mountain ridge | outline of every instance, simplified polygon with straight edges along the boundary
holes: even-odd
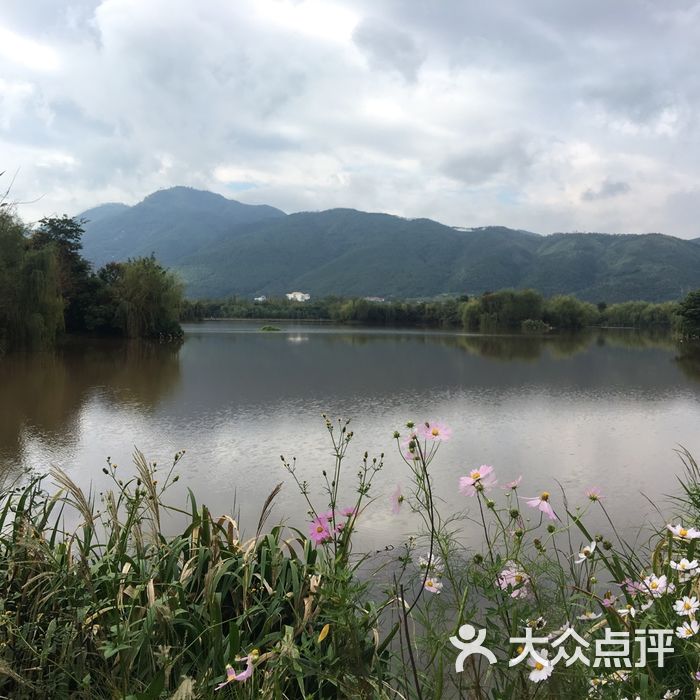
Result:
[[[685,240],[663,234],[556,233],[547,235],[500,226],[466,228],[449,226],[426,218],[410,219],[380,212],[365,212],[347,207],[287,214],[268,205],[247,205],[211,192],[178,187],[155,192],[134,206],[111,204],[85,211],[81,216],[98,215],[85,225],[84,254],[94,264],[154,253],[160,261],[180,272],[191,298],[280,294],[297,289],[319,296],[331,295],[412,298],[451,294],[477,294],[501,288],[534,288],[546,295],[570,293],[587,300],[612,302],[633,299],[656,301],[675,299],[700,285],[700,240]]]

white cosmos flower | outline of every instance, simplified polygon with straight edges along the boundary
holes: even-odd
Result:
[[[677,689],[673,690],[667,690],[663,696],[662,695],[662,700],[672,700],[670,699],[675,698],[681,693],[680,689]]]
[[[617,610],[617,613],[623,618],[628,616],[635,617],[638,611],[631,605],[629,604],[622,608]]]
[[[682,539],[688,540],[700,538],[700,531],[694,528],[685,528],[680,524],[673,526],[675,525],[668,524],[667,527],[673,534],[673,535]]]
[[[589,545],[585,546],[579,553],[579,556],[575,563],[581,563],[588,560],[588,559],[592,558],[594,552],[596,548],[596,542],[592,541]]]
[[[544,661],[544,663],[537,661],[531,657],[528,660],[528,665],[533,669],[529,675],[529,679],[534,682],[539,682],[548,679],[551,675],[553,671],[553,665],[548,659],[548,649],[540,649],[537,653]]]
[[[673,607],[678,615],[685,616],[694,615],[700,607],[700,604],[695,596],[691,597],[685,596],[683,598],[676,601]]]
[[[694,559],[690,562],[685,557],[678,562],[671,561],[670,564],[671,568],[677,571],[680,583],[690,581],[692,578],[700,573],[700,569],[698,569],[698,561]]]
[[[691,562],[686,558],[682,558],[679,562],[671,561],[670,564],[671,568],[675,570],[689,572],[698,568],[698,561],[694,558]]]
[[[587,611],[577,617],[578,620],[589,621],[597,619],[601,617],[603,613],[596,613],[592,611]]]
[[[695,635],[700,629],[700,624],[695,620],[683,622],[683,625],[676,628],[676,636],[680,638],[689,638]]]

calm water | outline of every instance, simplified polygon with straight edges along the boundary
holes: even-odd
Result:
[[[379,331],[277,322],[281,333],[262,333],[260,322],[215,322],[189,326],[181,348],[110,341],[73,341],[56,354],[0,358],[0,466],[8,477],[28,467],[44,471],[55,462],[82,484],[100,489],[106,484],[101,470],[108,455],[127,473],[135,445],[151,459],[165,464],[177,450],[186,449],[176,501],[188,486],[216,512],[240,511],[243,524],[253,531],[261,504],[277,482],[286,481],[273,516],[300,526],[306,509],[281,466],[279,455],[297,456],[300,472],[316,487],[321,468],[332,465],[321,413],[351,418],[356,437],[346,478],[350,482],[364,450],[387,453],[386,466],[376,484],[378,500],[363,518],[364,543],[381,544],[411,531],[410,515],[390,516],[385,494],[407,478],[390,435],[407,420],[440,419],[453,427],[454,438],[443,446],[433,470],[437,491],[451,511],[471,505],[456,492],[457,478],[473,465],[493,464],[503,482],[523,474],[523,496],[556,489],[555,478],[564,486],[573,502],[579,502],[585,488],[597,484],[609,497],[610,510],[625,523],[637,522],[653,510],[641,492],[662,506],[682,465],[672,450],[681,443],[700,456],[700,364],[678,358],[678,350],[669,341],[644,339],[629,332],[601,332],[569,338],[500,337],[411,331]]]

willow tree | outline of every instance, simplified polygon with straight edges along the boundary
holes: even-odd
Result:
[[[182,333],[178,320],[183,298],[183,286],[175,275],[158,264],[154,256],[132,259],[119,265],[119,269],[112,284],[116,301],[116,321],[126,336],[134,338],[139,337],[178,336]]]
[[[8,206],[0,209],[0,335],[4,345],[44,347],[52,345],[63,328],[63,302],[61,298],[58,259],[55,249],[49,247],[39,250],[30,248],[24,234],[24,226]]]

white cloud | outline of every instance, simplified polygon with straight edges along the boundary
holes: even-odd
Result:
[[[700,19],[696,1],[680,0],[673,9],[645,0],[553,4],[547,0],[429,4],[421,1],[221,0],[193,3],[188,0],[72,0],[62,3],[8,1],[0,36],[0,51],[6,59],[0,89],[0,170],[19,171],[13,192],[28,219],[64,210],[73,213],[103,201],[134,202],[158,188],[182,183],[212,189],[248,202],[272,204],[288,211],[346,206],[433,218],[458,226],[502,224],[539,231],[568,230],[660,231],[690,237],[700,236],[691,194],[700,190],[699,148],[700,79],[698,75]]]

